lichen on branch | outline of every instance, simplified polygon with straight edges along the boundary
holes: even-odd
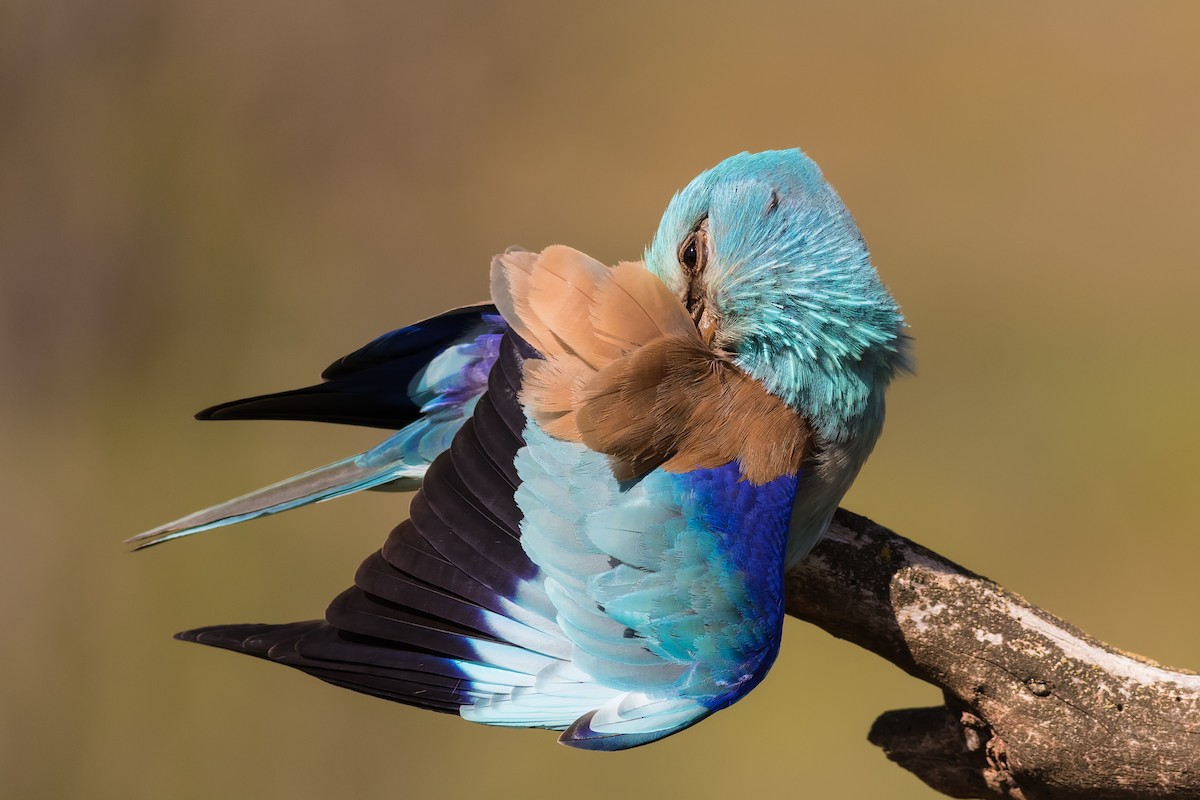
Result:
[[[947,796],[1033,800],[1117,800],[1200,797],[1200,674],[1167,668],[1104,644],[992,582],[860,516],[840,509],[828,536],[788,577],[788,612],[883,657],[915,677],[941,688],[947,701],[943,707],[889,711],[877,720],[868,737],[890,758]]]

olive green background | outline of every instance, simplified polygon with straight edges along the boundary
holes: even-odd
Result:
[[[119,2],[3,2],[0,17],[0,791],[5,798],[777,797],[934,797],[864,740],[873,718],[888,708],[937,703],[938,693],[872,656],[792,620],[775,671],[746,701],[678,737],[625,754],[587,754],[558,746],[549,732],[493,730],[355,695],[279,667],[170,640],[174,630],[220,622],[314,618],[405,512],[406,496],[373,492],[130,556],[120,539],[175,516],[367,447],[380,437],[370,430],[289,423],[193,423],[189,414],[210,403],[311,382],[326,364],[385,330],[485,295],[488,258],[509,245],[571,244],[606,261],[638,257],[670,195],[700,170],[737,151],[800,145],[818,161],[862,226],[876,264],[912,323],[919,374],[893,386],[887,433],[845,504],[981,572],[1108,641],[1177,666],[1200,668],[1194,502],[1200,477],[1197,216],[1200,211],[1200,5],[1192,3],[496,3]]]

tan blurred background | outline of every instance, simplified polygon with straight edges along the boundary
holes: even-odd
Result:
[[[524,4],[287,3],[7,2],[0,8],[0,616],[0,794],[6,798],[425,797],[934,797],[864,741],[873,718],[887,708],[937,703],[937,693],[877,659],[794,621],[773,674],[749,699],[691,731],[654,746],[618,755],[571,752],[544,732],[492,730],[355,695],[278,667],[170,640],[173,631],[209,623],[314,618],[405,511],[402,495],[364,495],[130,556],[120,539],[172,517],[369,446],[373,431],[288,423],[193,423],[190,413],[216,401],[309,383],[326,364],[383,331],[485,294],[488,257],[510,244],[569,243],[605,260],[638,257],[671,193],[702,169],[739,150],[800,145],[816,158],[849,205],[913,327],[920,374],[894,387],[886,436],[846,504],[1003,583],[1105,640],[1177,666],[1200,668],[1194,503],[1200,478],[1197,215],[1200,210],[1200,5],[1192,3]]]

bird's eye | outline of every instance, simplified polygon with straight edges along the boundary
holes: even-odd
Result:
[[[703,270],[707,254],[707,220],[689,234],[680,246],[678,258],[680,263],[690,275],[695,275]]]
[[[694,234],[690,235],[685,243],[680,259],[682,264],[690,271],[694,272],[698,263],[698,252],[696,238]]]

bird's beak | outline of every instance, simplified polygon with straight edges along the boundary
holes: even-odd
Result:
[[[706,346],[711,346],[715,337],[718,322],[717,318],[705,304],[697,321],[697,327],[702,339]]]

